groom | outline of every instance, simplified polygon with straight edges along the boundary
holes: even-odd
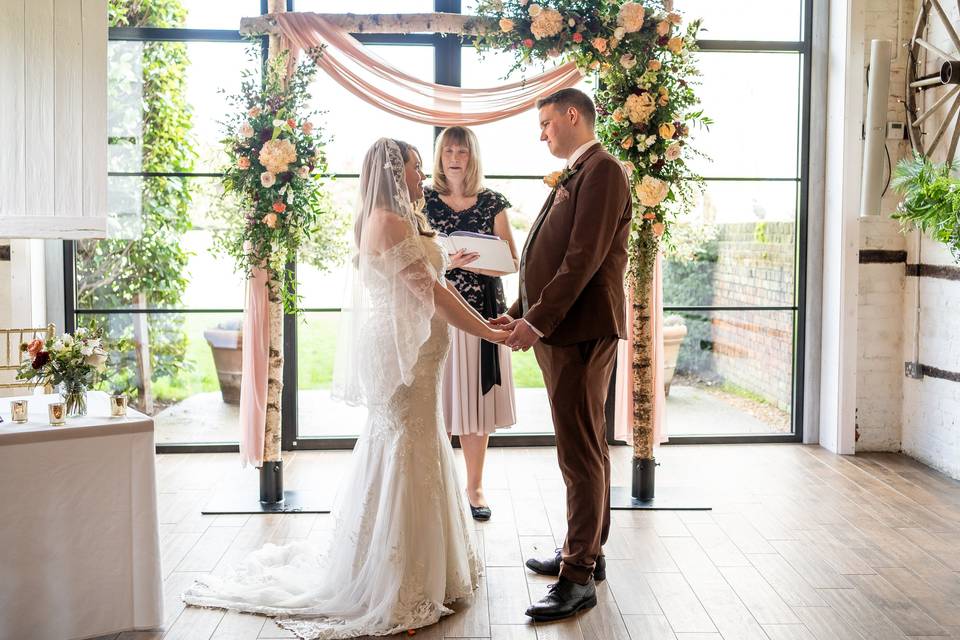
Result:
[[[532,227],[521,257],[519,299],[494,323],[513,331],[505,343],[515,350],[533,347],[548,391],[555,430],[559,463],[567,490],[567,533],[563,548],[553,558],[528,560],[526,565],[539,574],[560,576],[547,595],[525,612],[536,621],[561,619],[596,604],[595,580],[605,579],[605,563],[601,549],[609,530],[610,463],[605,435],[605,404],[619,338],[626,338],[624,286],[631,207],[628,179],[620,163],[603,149],[593,134],[596,114],[591,98],[577,89],[564,89],[538,101],[541,136],[554,156],[566,159],[566,170],[548,177],[554,188]]]

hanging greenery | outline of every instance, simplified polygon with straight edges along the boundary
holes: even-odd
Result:
[[[912,225],[948,247],[956,260],[960,260],[960,180],[952,176],[960,166],[955,162],[938,164],[916,153],[911,158],[903,159],[897,165],[892,182],[893,188],[904,197],[892,217],[901,221],[904,226]]]

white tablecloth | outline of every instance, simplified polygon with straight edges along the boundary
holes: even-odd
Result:
[[[0,639],[61,640],[90,637],[127,630],[155,628],[163,623],[163,599],[159,544],[153,424],[151,418],[130,409],[126,418],[110,418],[107,394],[90,392],[87,418],[68,418],[65,427],[48,426],[47,404],[60,396],[29,396],[29,421],[25,424],[11,423],[9,398],[0,398],[0,514]]]

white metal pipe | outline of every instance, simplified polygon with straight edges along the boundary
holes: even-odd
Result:
[[[880,211],[880,201],[883,184],[883,158],[887,117],[887,106],[889,94],[890,66],[892,43],[888,40],[872,40],[870,50],[870,63],[868,81],[864,152],[862,170],[860,210],[860,216],[878,215]]]

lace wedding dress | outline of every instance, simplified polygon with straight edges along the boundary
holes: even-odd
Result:
[[[278,624],[305,639],[387,635],[432,624],[451,611],[446,604],[471,594],[479,582],[480,564],[472,536],[472,522],[455,469],[453,453],[443,425],[439,395],[443,365],[449,346],[449,326],[434,314],[431,287],[444,270],[445,257],[437,241],[411,233],[381,255],[366,258],[363,317],[353,358],[357,360],[369,411],[366,427],[355,447],[350,475],[345,478],[334,509],[336,527],[327,550],[303,542],[280,546],[269,544],[250,555],[232,577],[205,576],[183,595],[188,604],[276,616]],[[398,274],[406,274],[407,284],[398,287]]]

